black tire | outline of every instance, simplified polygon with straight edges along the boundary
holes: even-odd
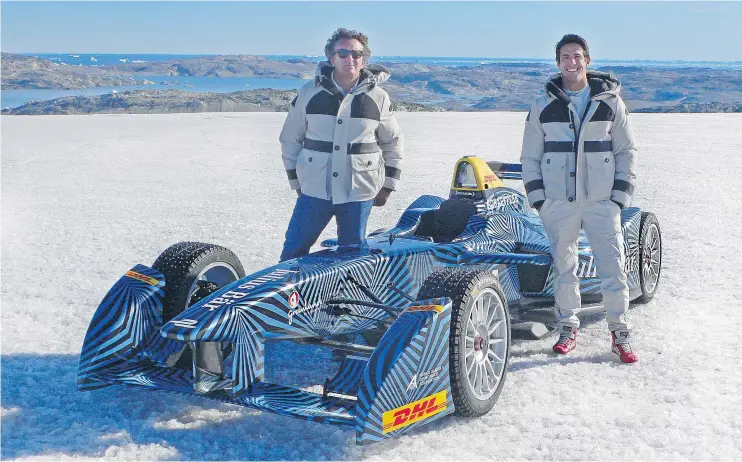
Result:
[[[245,276],[245,272],[239,260],[233,252],[226,248],[212,244],[193,242],[182,242],[173,245],[164,251],[153,264],[153,268],[161,272],[165,277],[165,296],[163,314],[163,322],[167,322],[182,312],[189,306],[211,293],[228,284]]]
[[[418,294],[418,300],[440,297],[448,297],[452,299],[452,308],[451,327],[449,339],[449,376],[456,415],[471,417],[481,416],[490,411],[495,404],[502,390],[505,381],[509,359],[511,337],[510,328],[510,317],[506,299],[501,288],[498,278],[491,273],[457,269],[448,269],[432,273],[425,281]],[[500,377],[494,389],[488,387],[490,391],[478,395],[471,384],[467,371],[467,352],[470,348],[467,343],[467,325],[476,301],[485,295],[491,301],[498,302],[502,309],[501,315],[503,323],[498,323],[495,333],[502,335],[501,343],[505,344],[497,348],[503,360],[495,363],[489,358],[489,345],[482,361],[477,362],[484,367],[489,362],[494,374],[499,369]],[[475,335],[471,348],[475,353],[481,352],[482,344],[476,351],[477,335]],[[477,361],[474,355],[471,361]]]
[[[662,245],[661,232],[658,220],[655,215],[649,212],[642,212],[641,217],[639,241],[639,275],[641,292],[641,296],[636,299],[635,302],[641,304],[649,302],[654,296],[659,285],[660,279],[662,255]],[[649,269],[650,265],[652,268],[651,272]]]

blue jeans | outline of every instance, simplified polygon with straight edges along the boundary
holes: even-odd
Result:
[[[339,246],[355,245],[365,245],[365,240],[367,223],[373,204],[373,200],[340,204],[333,204],[331,200],[324,200],[302,194],[297,200],[286,234],[286,238],[280,260],[283,261],[299,257],[308,254],[311,247],[316,241],[333,216],[336,218],[338,239]]]

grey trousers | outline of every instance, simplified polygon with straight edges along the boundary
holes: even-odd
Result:
[[[581,323],[574,312],[581,306],[579,287],[579,280],[576,274],[578,265],[577,244],[580,228],[584,229],[591,246],[600,280],[608,326],[611,331],[631,329],[626,316],[629,303],[629,293],[625,269],[625,257],[619,206],[610,200],[598,201],[575,202],[547,199],[541,208],[539,213],[550,241],[551,253],[554,260],[556,272],[555,283],[556,314],[561,327],[566,325],[578,328]]]

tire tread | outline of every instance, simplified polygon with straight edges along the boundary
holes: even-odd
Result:
[[[232,260],[232,264],[240,277],[244,276],[244,269],[235,254],[227,248],[213,244],[186,241],[174,244],[168,248],[157,258],[152,267],[165,275],[166,287],[163,314],[163,323],[168,321],[183,311],[186,295],[192,283],[189,279],[195,278],[195,271],[203,265],[203,261],[218,253],[224,254],[224,258]]]
[[[639,271],[640,285],[642,295],[635,299],[633,302],[637,304],[646,304],[653,298],[656,293],[659,286],[662,267],[661,263],[662,263],[661,255],[662,247],[660,247],[660,265],[657,284],[654,290],[651,294],[646,293],[644,288],[643,273],[643,267],[642,269],[644,253],[643,238],[648,231],[649,226],[653,223],[656,223],[659,234],[660,244],[662,241],[660,223],[654,214],[650,212],[642,212],[641,214],[639,239],[640,253],[640,267]]]
[[[465,353],[460,343],[461,332],[465,329],[466,319],[462,319],[459,307],[466,306],[469,301],[471,290],[478,286],[483,279],[491,278],[493,283],[499,287],[499,282],[496,277],[476,270],[451,268],[434,272],[425,281],[418,294],[418,300],[440,297],[448,297],[452,299],[451,329],[449,339],[449,374],[456,415],[467,417],[481,416],[483,413],[475,409],[465,397],[465,383],[458,378],[462,376],[462,371],[456,358]],[[506,379],[503,373],[502,382]],[[496,400],[499,392],[495,396]]]

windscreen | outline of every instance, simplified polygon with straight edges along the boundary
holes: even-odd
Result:
[[[466,188],[475,189],[478,187],[475,174],[474,169],[470,163],[464,161],[464,162],[459,163],[456,174],[455,187],[460,188]]]

